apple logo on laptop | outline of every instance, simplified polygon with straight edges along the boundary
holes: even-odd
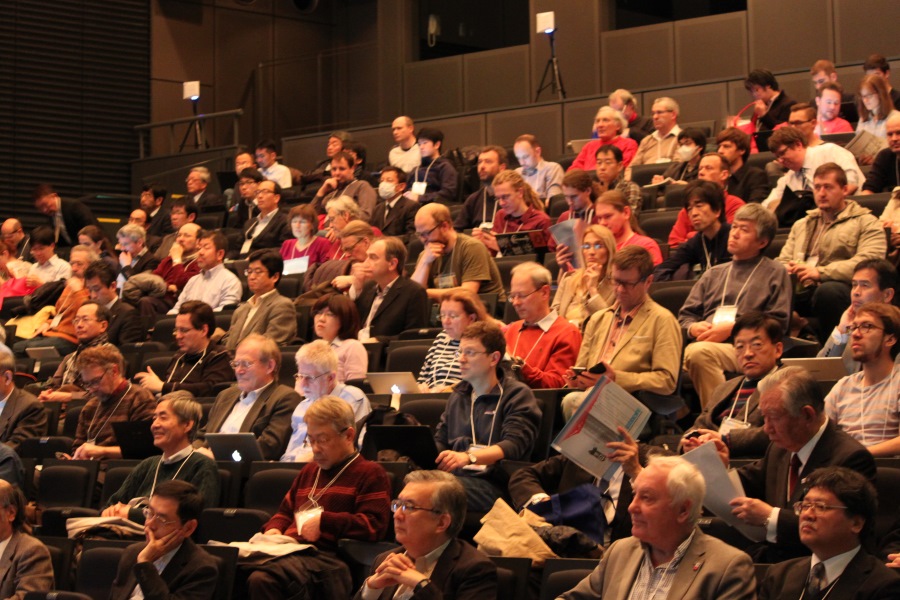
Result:
[[[235,462],[240,462],[242,461],[242,457],[239,451],[238,450],[234,450],[232,454],[232,457]]]
[[[402,392],[401,391],[398,385],[394,384],[390,387],[392,394],[399,394]]]

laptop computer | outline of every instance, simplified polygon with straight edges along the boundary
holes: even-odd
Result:
[[[782,359],[783,366],[794,366],[802,368],[810,373],[816,381],[837,381],[849,374],[848,373],[841,357],[824,357],[820,358],[788,358]]]
[[[153,436],[150,428],[152,420],[130,422],[115,422],[111,424],[124,459],[137,459],[142,460],[151,456],[161,454],[162,450],[153,444]]]
[[[240,462],[255,461],[265,461],[257,439],[253,433],[207,433],[206,440],[216,460]]]
[[[395,450],[402,456],[407,456],[419,467],[423,469],[434,469],[438,452],[431,428],[426,425],[369,425],[364,440],[364,445],[372,449],[373,456],[382,450]]]
[[[366,377],[372,389],[374,394],[393,394],[416,393],[420,392],[415,376],[410,372],[388,372],[384,373],[367,373]]]

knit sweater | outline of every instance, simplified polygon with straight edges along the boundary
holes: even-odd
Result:
[[[521,372],[523,381],[534,388],[563,388],[565,383],[563,375],[568,368],[575,364],[582,341],[582,335],[576,327],[561,317],[557,317],[546,333],[538,327],[523,328],[524,321],[517,321],[510,325],[505,334],[507,350],[511,356],[518,356],[525,360]]]
[[[358,456],[326,491],[322,491],[348,462],[344,461],[319,474],[319,466],[314,462],[307,464],[299,473],[274,516],[266,523],[262,530],[277,529],[284,534],[301,541],[294,517],[295,512],[309,503],[309,498],[318,473],[318,481],[313,495],[322,510],[320,521],[321,538],[314,545],[325,550],[336,550],[339,538],[346,538],[368,541],[378,541],[385,537],[390,517],[391,486],[387,474],[381,466]]]
[[[440,388],[452,385],[461,380],[461,375],[458,354],[460,341],[451,338],[446,332],[442,331],[436,338],[429,349],[417,380],[419,384],[424,384],[431,388],[436,387]]]
[[[186,354],[182,352],[176,353],[172,358],[164,374],[160,375],[163,380],[162,394],[166,394],[176,390],[185,390],[190,392],[196,397],[208,397],[214,395],[213,390],[216,384],[233,381],[235,377],[234,372],[230,365],[230,355],[220,346],[211,344],[205,353]]]

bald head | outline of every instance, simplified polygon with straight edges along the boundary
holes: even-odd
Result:
[[[392,135],[395,142],[405,149],[411,147],[416,141],[414,133],[414,125],[412,119],[407,116],[398,116],[392,123]]]
[[[14,218],[6,219],[0,227],[0,234],[2,234],[4,241],[10,242],[16,245],[25,237],[24,231],[20,221]]]

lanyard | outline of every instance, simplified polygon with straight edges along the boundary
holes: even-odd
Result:
[[[423,182],[427,184],[427,178],[430,170],[437,160],[435,158],[428,166],[425,171]],[[419,183],[418,177],[418,173],[420,169],[417,169],[414,178],[415,176],[414,182]]]
[[[503,394],[503,386],[498,382],[498,386],[500,390],[500,394],[494,409],[494,413],[492,417],[487,446],[491,446],[493,431],[497,414],[499,411],[499,407],[501,403]],[[472,436],[472,442],[474,445],[478,445],[475,429],[474,410],[475,398],[473,390],[470,406],[470,424]]]
[[[762,263],[762,257],[760,259],[739,291],[734,301],[734,306],[737,306],[742,295],[746,287],[752,279],[753,275]],[[725,305],[725,302],[727,287],[733,267],[734,263],[730,263],[723,287],[722,297],[720,305]]]
[[[741,382],[741,383],[736,393],[731,409],[729,413],[728,419],[732,418],[739,398],[746,379],[745,377]],[[749,410],[749,404],[750,406],[749,397],[745,403],[744,410],[744,415],[743,422],[746,423],[748,422]]]
[[[307,497],[314,506],[318,508],[318,500],[321,499],[324,494],[335,482],[348,467],[359,457],[358,451],[340,470],[321,490],[317,496],[315,492],[322,469],[318,468],[313,485]]]
[[[541,340],[544,336],[546,332],[541,328],[541,334],[523,359],[523,364],[527,364],[527,360],[530,355],[533,351],[539,344]],[[517,350],[520,337],[525,325],[523,321],[523,325],[519,331],[516,338],[516,342],[514,346],[513,355],[514,357],[517,356]]]
[[[202,363],[206,356],[208,351],[208,346],[204,350],[201,356],[195,364],[191,368],[184,377],[183,377],[176,383],[183,383],[191,374],[196,367]],[[185,355],[182,355],[177,359],[165,383],[170,383],[173,376],[179,365],[182,361]]]
[[[178,475],[193,454],[195,450],[192,448],[189,454],[183,461],[176,471],[171,480],[176,480]],[[161,465],[163,461],[160,455],[160,460],[158,461],[155,473],[153,482],[149,496],[152,496],[156,486],[158,475],[159,470]]]
[[[100,404],[98,401],[98,406],[87,429],[86,441],[87,443],[96,444],[97,437],[113,416],[123,400],[125,396],[129,393],[132,388],[132,384],[129,383],[127,388],[120,398],[115,406],[101,426],[97,431],[97,436],[91,437],[90,433],[93,427],[100,408]]]
[[[486,214],[487,198],[487,186],[483,190],[483,194],[482,198],[483,202],[483,206],[482,223],[487,222]],[[491,223],[495,219],[498,206],[496,199],[495,198],[492,214]]]

